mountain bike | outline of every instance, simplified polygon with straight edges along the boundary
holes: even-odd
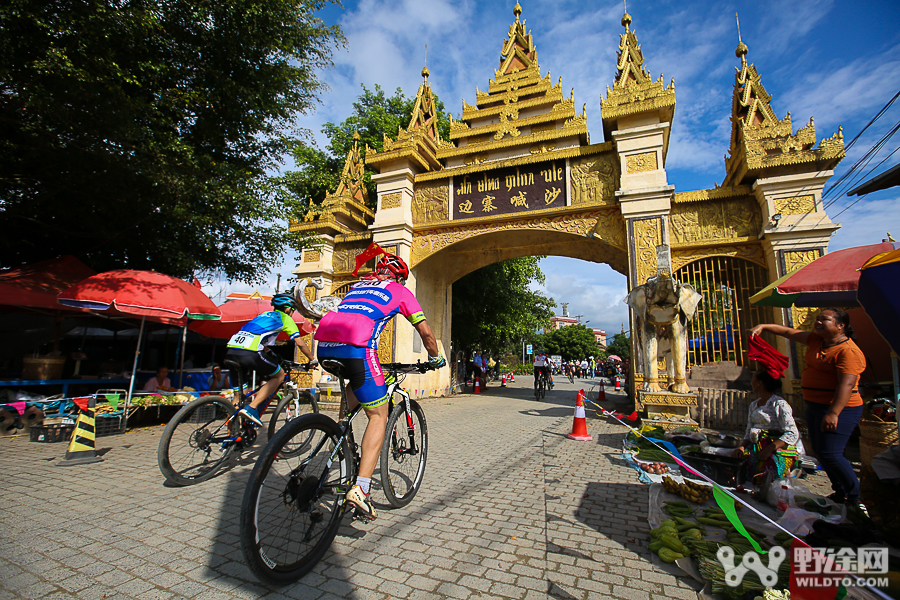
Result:
[[[309,414],[293,420],[279,430],[262,451],[247,483],[240,514],[240,536],[242,549],[252,571],[262,580],[279,583],[296,581],[310,571],[330,547],[343,516],[349,509],[344,496],[355,482],[361,456],[351,423],[363,411],[360,405],[348,412],[343,367],[338,361],[322,360],[322,368],[338,376],[341,389],[341,415],[338,423],[324,414]],[[423,373],[433,368],[429,363],[418,362],[413,364],[389,363],[382,366],[388,376],[389,414],[380,459],[380,478],[385,496],[392,507],[401,507],[409,504],[421,486],[427,457],[428,435],[424,411],[400,386],[407,373]]]
[[[182,407],[169,422],[163,432],[158,447],[158,464],[161,472],[168,482],[180,486],[189,486],[212,478],[232,455],[253,445],[258,433],[256,425],[238,413],[260,389],[244,395],[240,366],[226,359],[225,363],[237,376],[237,397],[234,402],[218,395],[203,396]],[[307,413],[318,413],[318,403],[307,390],[300,390],[290,377],[292,372],[308,371],[312,365],[283,361],[284,379],[279,390],[262,405],[259,411],[262,415],[275,398],[279,400],[268,426],[269,440],[273,437],[278,429],[295,417]]]
[[[535,398],[539,400],[545,397],[547,387],[549,387],[549,382],[545,373],[543,370],[538,370],[534,383],[534,390]]]

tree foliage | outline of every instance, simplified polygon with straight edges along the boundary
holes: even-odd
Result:
[[[352,145],[354,133],[360,136],[360,147],[364,150],[367,145],[380,153],[383,149],[384,134],[396,140],[399,128],[408,128],[417,96],[407,97],[401,88],[397,88],[392,96],[388,96],[377,83],[373,91],[362,85],[362,92],[353,104],[354,114],[338,124],[327,122],[321,130],[329,140],[327,151],[319,148],[314,142],[298,139],[293,142],[292,153],[299,170],[286,173],[279,182],[301,204],[307,207],[321,203],[328,192],[333,192],[337,186],[346,157]],[[438,128],[442,139],[449,139],[449,118],[440,99],[435,94],[435,108],[438,114]],[[372,209],[376,203],[376,187],[371,178],[376,171],[366,168],[365,180]]]
[[[159,270],[179,277],[198,272],[257,282],[280,261],[287,246],[297,248],[300,240],[288,234],[283,222],[296,211],[265,177],[287,150],[287,136],[297,115],[312,110],[322,86],[317,72],[330,65],[331,48],[344,39],[338,27],[325,25],[315,14],[330,0],[225,0],[218,2],[143,0],[9,0],[0,7],[0,213],[4,262],[11,266],[74,252],[97,270],[125,267]]]
[[[556,354],[561,355],[563,360],[582,359],[591,356],[598,356],[599,350],[592,330],[581,324],[568,325],[545,335],[543,342],[545,350],[551,355]]]
[[[475,349],[484,349],[495,355],[501,355],[507,352],[518,353],[523,338],[532,338],[536,329],[548,326],[556,303],[551,299],[529,289],[530,282],[544,283],[545,278],[539,267],[539,257],[523,257],[493,264],[462,277],[453,284],[452,337],[455,349],[470,352]]]
[[[630,359],[631,345],[630,339],[623,333],[618,333],[613,336],[612,342],[608,343],[606,350],[607,355],[614,355],[618,356],[622,359]]]

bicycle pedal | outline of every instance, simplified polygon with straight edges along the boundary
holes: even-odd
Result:
[[[371,523],[375,521],[375,519],[370,517],[367,513],[357,508],[354,508],[354,514],[351,520],[361,522],[365,524]]]

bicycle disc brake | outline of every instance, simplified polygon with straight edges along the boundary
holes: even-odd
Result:
[[[210,431],[204,427],[205,428],[194,431],[189,438],[189,443],[190,447],[200,449],[207,449],[208,441],[212,435]]]
[[[312,502],[317,498],[319,487],[319,482],[317,478],[310,476],[305,476],[298,475],[291,477],[288,481],[285,489],[282,493],[282,498],[285,505],[289,510],[296,510],[300,512],[309,512]]]

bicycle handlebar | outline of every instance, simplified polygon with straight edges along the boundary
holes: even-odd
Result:
[[[288,360],[284,360],[281,364],[282,368],[286,371],[293,370],[297,370],[308,371],[314,368],[318,365],[318,361],[312,361],[305,363],[299,363]]]
[[[435,366],[427,362],[423,362],[420,360],[415,363],[386,363],[382,365],[383,369],[394,372],[406,372],[410,373],[416,371],[420,373],[424,373],[430,370],[434,370]]]

